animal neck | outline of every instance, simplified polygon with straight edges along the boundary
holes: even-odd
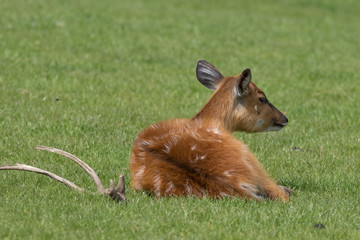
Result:
[[[202,108],[192,119],[192,121],[199,121],[203,124],[219,128],[219,129],[224,130],[230,133],[234,132],[234,127],[231,123],[232,118],[231,114],[233,106],[233,101],[232,96],[229,96],[229,92],[221,89],[217,89],[214,93],[209,100]]]

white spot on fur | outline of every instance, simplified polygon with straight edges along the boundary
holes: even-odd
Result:
[[[153,124],[152,123],[151,128],[156,129],[160,128],[159,127],[158,124]]]
[[[154,192],[157,197],[161,196],[160,195],[160,189],[161,183],[161,179],[159,175],[157,175],[154,179]]]
[[[219,129],[220,128],[215,127],[217,128],[207,128],[206,130],[207,132],[211,132],[216,134],[221,135],[221,133]]]
[[[214,128],[213,131],[215,134],[220,134],[220,132],[218,128]]]
[[[200,192],[200,193],[203,199],[207,194],[207,191],[205,189],[201,189]]]
[[[139,183],[141,182],[138,182],[134,185],[135,189],[140,190],[142,190],[143,189],[141,184]]]
[[[190,163],[194,164],[195,163],[199,160],[199,155],[198,157],[197,153],[195,159],[190,158],[190,160],[189,158]]]
[[[163,151],[168,154],[170,152],[171,148],[171,146],[167,144],[164,145],[165,149]]]
[[[169,140],[164,145],[165,149],[163,150],[165,153],[169,153],[172,148],[173,147],[178,143],[179,139],[175,136],[171,136]]]
[[[220,196],[224,197],[228,197],[229,195],[223,192],[220,192]]]
[[[185,185],[186,191],[187,194],[191,194],[192,193],[192,189],[190,185],[189,184],[189,180],[187,180]]]
[[[227,170],[223,172],[224,175],[228,177],[232,176],[231,171],[229,170]]]
[[[138,153],[138,156],[141,158],[145,158],[146,156],[146,152],[141,151],[141,152]]]
[[[156,139],[161,140],[168,137],[168,133],[164,133],[159,136],[156,136]]]
[[[142,166],[139,170],[135,175],[136,178],[141,178],[145,170],[145,166]]]
[[[253,168],[253,166],[249,164],[249,162],[245,159],[243,159],[244,162],[247,167],[252,170]]]
[[[175,136],[171,136],[170,138],[170,142],[174,145],[178,143],[179,139]]]
[[[146,146],[147,146],[153,143],[153,141],[151,140],[141,140],[140,143],[141,145]]]
[[[189,159],[190,161],[190,163],[195,163],[199,160],[204,160],[206,158],[207,154],[203,155],[199,157],[200,156],[196,154],[196,155],[195,159]]]
[[[254,108],[257,113],[258,111],[258,106],[256,104]]]
[[[193,151],[195,150],[197,145],[195,143],[191,148],[192,152]]]
[[[243,156],[244,156],[242,159],[242,160],[248,168],[252,170],[253,168],[253,167],[247,160],[248,155],[251,154],[248,150],[247,146],[245,145],[242,151],[243,152]]]
[[[131,156],[130,159],[130,165],[132,165],[136,164],[136,161],[134,156]]]
[[[171,192],[174,188],[174,184],[170,181],[165,192],[166,193],[167,193]]]
[[[240,183],[240,188],[242,188],[244,190],[250,195],[256,199],[261,200],[265,199],[264,198],[264,196],[262,196],[260,191],[254,186],[249,184]]]

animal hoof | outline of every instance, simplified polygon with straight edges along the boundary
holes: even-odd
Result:
[[[289,197],[294,191],[293,190],[287,187],[281,185],[277,185],[284,191],[285,191],[285,192]]]

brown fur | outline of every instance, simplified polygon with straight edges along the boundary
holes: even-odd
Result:
[[[272,104],[259,104],[259,97],[265,97],[264,93],[252,83],[248,86],[246,96],[241,98],[237,97],[233,90],[237,85],[241,76],[224,78],[210,99],[193,119],[177,119],[160,122],[152,125],[143,130],[136,138],[131,154],[130,161],[131,185],[134,189],[147,191],[154,193],[156,197],[169,196],[182,196],[193,195],[201,198],[207,196],[214,198],[221,198],[225,196],[233,196],[247,198],[252,198],[260,200],[266,198],[285,201],[289,200],[287,193],[273,181],[267,175],[256,158],[242,142],[232,137],[231,132],[236,131],[256,132],[262,131],[273,125],[284,121],[284,117]],[[265,121],[262,125],[255,127],[257,121],[261,118]],[[254,109],[257,104],[257,111]]]

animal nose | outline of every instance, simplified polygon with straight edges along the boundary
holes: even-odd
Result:
[[[285,116],[284,115],[285,121],[283,124],[283,126],[287,126],[288,122],[288,118]]]

